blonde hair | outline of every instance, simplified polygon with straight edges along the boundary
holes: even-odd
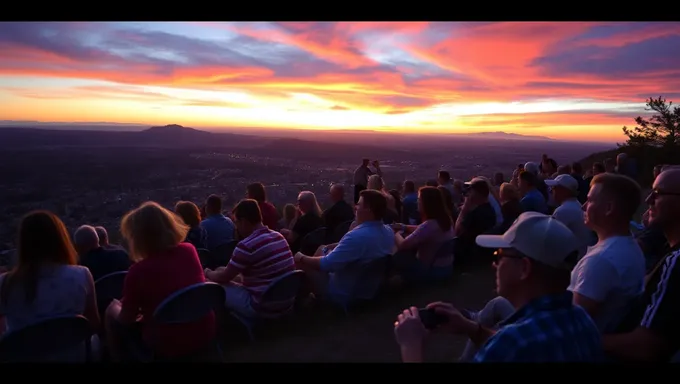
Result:
[[[312,209],[310,210],[319,216],[321,216],[322,212],[315,195],[313,192],[309,191],[301,191],[298,197],[298,200],[306,200],[311,202]]]
[[[382,191],[384,187],[384,182],[381,176],[380,176],[376,174],[369,176],[367,184],[367,189]]]
[[[487,183],[489,189],[490,195],[494,197],[496,201],[500,202],[500,198],[498,190],[494,187],[490,179],[484,176],[478,176],[474,178],[473,177],[472,181],[476,180],[482,180]]]
[[[153,254],[165,251],[178,245],[185,239],[190,227],[184,223],[181,217],[152,201],[143,203],[140,207],[129,212],[122,218],[121,225],[121,232],[123,236],[129,243],[131,250],[131,258],[136,261],[142,260]]]
[[[501,184],[500,189],[500,193],[499,193],[501,201],[506,201],[515,200],[519,199],[519,193],[516,187],[512,184],[505,182]]]

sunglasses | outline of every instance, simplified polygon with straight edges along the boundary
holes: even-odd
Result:
[[[650,192],[649,197],[653,199],[654,199],[660,196],[680,196],[680,193],[672,192],[664,192],[657,189],[654,189]]]
[[[503,258],[522,259],[526,257],[513,249],[507,248],[499,248],[493,254],[497,261],[499,261]]]

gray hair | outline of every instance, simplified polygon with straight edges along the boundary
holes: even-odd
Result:
[[[303,191],[299,193],[298,198],[299,201],[307,201],[311,203],[312,207],[312,211],[314,211],[317,215],[321,216],[322,211],[319,205],[316,197],[314,193],[310,191]]]
[[[91,247],[95,248],[99,246],[99,238],[97,234],[96,230],[93,226],[87,225],[82,225],[75,231],[74,236],[74,242],[77,246],[84,247]]]
[[[104,245],[108,244],[109,241],[108,234],[107,230],[102,226],[97,226],[95,227],[94,227],[98,236],[99,242],[100,245]]]
[[[538,174],[539,169],[538,165],[534,162],[527,162],[524,166],[524,170],[528,172],[532,173],[536,175]]]

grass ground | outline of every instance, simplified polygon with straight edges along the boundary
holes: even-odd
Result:
[[[412,305],[420,307],[434,301],[449,301],[458,306],[471,309],[481,309],[486,302],[495,296],[494,291],[495,286],[493,269],[488,265],[484,267],[476,267],[464,273],[457,273],[453,280],[441,285],[411,289],[401,289],[387,293],[383,299],[373,307],[358,310],[347,317],[339,313],[322,308],[315,308],[298,314],[273,334],[266,334],[251,343],[239,343],[230,345],[225,352],[225,359],[230,362],[400,362],[399,349],[394,339],[393,324],[398,313]],[[430,339],[426,351],[426,360],[432,362],[456,361],[466,344],[464,338],[445,335],[438,336]]]

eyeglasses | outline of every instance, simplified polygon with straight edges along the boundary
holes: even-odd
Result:
[[[654,189],[650,192],[649,197],[650,198],[654,199],[660,196],[680,196],[680,193],[676,192],[667,192],[661,191],[658,189]]]
[[[501,258],[507,258],[520,259],[525,258],[525,256],[511,248],[499,248],[494,252],[494,256],[499,262]]]

